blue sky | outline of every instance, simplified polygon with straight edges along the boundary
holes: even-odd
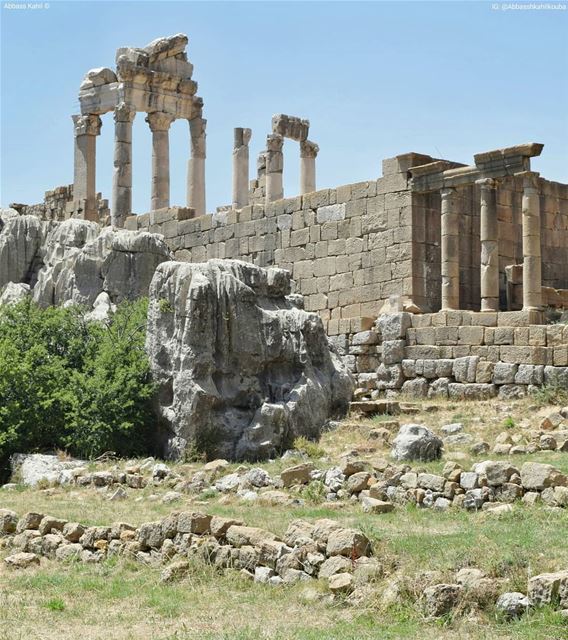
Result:
[[[533,168],[549,179],[568,182],[568,10],[501,10],[501,3],[478,2],[52,2],[44,9],[8,9],[3,1],[1,15],[1,203],[42,201],[44,190],[73,182],[73,140],[71,114],[78,112],[77,88],[89,68],[113,65],[116,47],[143,46],[158,36],[183,32],[189,35],[188,51],[208,122],[207,209],[231,202],[232,129],[236,126],[252,127],[251,178],[256,175],[256,155],[263,147],[273,113],[281,112],[311,119],[310,138],[321,146],[317,163],[318,187],[330,187],[380,176],[382,158],[413,151],[468,163],[474,153],[531,141],[546,144],[541,158],[533,160]],[[151,134],[140,113],[134,123],[133,208],[139,214],[150,209]],[[171,204],[185,204],[186,165],[189,154],[188,122],[178,120],[171,128]],[[111,198],[113,118],[107,113],[98,142],[97,189]],[[298,193],[298,144],[288,141],[285,146],[284,184],[286,196]]]

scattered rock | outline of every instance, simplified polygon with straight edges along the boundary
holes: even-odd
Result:
[[[497,610],[501,612],[504,617],[508,620],[520,617],[525,613],[529,605],[529,599],[523,594],[519,592],[508,592],[503,594],[497,599],[496,606]]]
[[[439,584],[429,587],[424,590],[423,601],[426,615],[432,617],[439,617],[449,612],[457,605],[462,589],[461,585],[457,584]]]
[[[440,458],[443,444],[441,439],[428,429],[420,425],[414,424],[404,424],[401,427],[393,443],[392,455],[395,460],[417,460],[425,462],[435,460]]]
[[[23,569],[27,568],[31,566],[38,566],[40,563],[40,558],[35,553],[19,552],[8,556],[3,560],[8,567],[16,569]]]
[[[329,579],[329,588],[332,593],[337,594],[345,594],[350,592],[353,588],[353,576],[348,573],[337,573],[339,574],[332,575]]]
[[[286,469],[281,472],[281,477],[284,487],[290,487],[299,484],[309,484],[311,477],[311,473],[315,467],[310,463],[304,463]]]
[[[521,481],[524,488],[530,491],[541,491],[549,487],[558,486],[566,486],[568,478],[557,469],[551,465],[547,464],[532,462],[525,462],[521,468]]]

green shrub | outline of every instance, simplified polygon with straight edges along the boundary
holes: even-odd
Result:
[[[109,450],[125,456],[145,453],[148,449],[152,416],[150,400],[153,391],[148,360],[144,350],[147,300],[121,304],[112,318],[104,324],[86,321],[84,309],[51,307],[43,310],[28,300],[0,309],[0,466],[6,467],[8,457],[13,453],[62,449],[74,455],[91,458]]]
[[[315,459],[323,457],[326,451],[315,442],[310,440],[303,436],[299,436],[294,439],[293,446],[294,449],[301,452],[306,454],[310,458],[315,458]]]
[[[559,382],[553,382],[555,383],[544,384],[534,391],[533,397],[537,404],[543,406],[553,404],[558,404],[562,405],[568,403],[568,389]]]

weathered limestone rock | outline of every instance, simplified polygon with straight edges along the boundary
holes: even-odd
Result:
[[[30,295],[30,286],[25,283],[17,283],[9,282],[2,288],[0,288],[0,306],[4,305],[15,304],[23,300]]]
[[[397,460],[419,460],[424,462],[439,459],[441,456],[443,441],[431,431],[425,427],[415,424],[406,424],[402,425],[393,443],[392,456]]]
[[[361,556],[369,556],[371,549],[370,542],[364,534],[354,529],[346,529],[340,528],[331,532],[327,541],[326,552],[328,556],[334,556],[339,555],[351,558],[357,558]]]
[[[500,595],[495,606],[496,606],[497,610],[501,612],[507,620],[511,620],[514,618],[520,618],[527,609],[529,605],[529,600],[524,593],[520,593],[517,591],[512,591]]]
[[[531,603],[538,606],[555,603],[557,601],[561,608],[568,608],[568,570],[552,573],[548,573],[535,576],[529,579],[528,588],[528,597]]]
[[[289,487],[298,484],[306,484],[310,482],[311,472],[314,468],[313,464],[309,463],[303,463],[286,469],[281,472],[281,477],[284,487]]]
[[[521,482],[523,487],[530,491],[540,491],[549,487],[560,486],[566,486],[568,483],[568,477],[552,466],[548,464],[532,462],[526,462],[521,468]]]
[[[0,288],[10,282],[19,283],[35,284],[36,275],[41,265],[42,248],[50,223],[41,222],[37,217],[30,215],[8,217],[0,228]]]
[[[346,412],[352,389],[351,378],[337,357],[330,351],[320,318],[297,308],[286,298],[290,291],[290,275],[279,269],[266,270],[243,262],[212,260],[205,264],[169,263],[158,266],[151,286],[147,346],[154,376],[160,388],[158,402],[165,453],[170,458],[180,457],[189,443],[194,442],[211,457],[234,459],[257,458],[290,445],[295,436],[317,437],[326,420]]]
[[[12,473],[18,475],[21,482],[26,485],[35,486],[38,482],[43,481],[56,484],[64,484],[70,481],[72,477],[71,470],[84,464],[81,460],[59,460],[57,456],[53,455],[39,454],[14,454],[11,459],[11,463]]]
[[[31,566],[40,564],[40,558],[34,553],[20,552],[9,556],[4,559],[5,564],[10,568],[19,569],[27,568]]]
[[[455,584],[438,584],[424,589],[424,604],[425,612],[428,616],[437,617],[441,616],[449,612],[458,602],[462,589],[461,585]]]
[[[117,230],[108,227],[99,232],[99,226],[91,222],[71,219],[62,223],[49,234],[46,243],[45,265],[40,271],[37,284],[33,291],[34,300],[43,305],[71,303],[93,306],[102,292],[106,292],[112,303],[135,299],[147,295],[151,279],[158,264],[170,259],[170,252],[162,238],[155,234]]]

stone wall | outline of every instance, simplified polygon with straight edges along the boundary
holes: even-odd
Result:
[[[13,203],[9,206],[23,215],[33,215],[43,220],[63,221],[73,217],[81,218],[81,212],[75,211],[75,204],[73,200],[73,185],[64,185],[45,192],[44,202],[32,205]],[[109,223],[110,213],[108,200],[103,198],[101,193],[96,194],[95,206],[97,214],[97,220],[100,224],[105,225]]]
[[[546,384],[568,387],[568,324],[543,325],[540,312],[498,312],[442,311],[434,314],[415,315],[408,313],[387,314],[381,315],[371,330],[357,334],[339,345],[355,369],[367,368],[367,360],[359,364],[360,359],[373,357],[378,363],[376,370],[358,374],[359,385],[377,395],[395,396],[400,392],[420,397],[448,397],[456,399],[487,398],[498,396],[506,399],[525,396],[534,387]]]
[[[250,205],[238,210],[231,209],[193,219],[191,209],[170,208],[127,219],[126,228],[163,233],[177,260],[200,262],[213,258],[237,258],[263,266],[278,266],[292,271],[296,292],[305,296],[305,310],[320,312],[329,336],[360,331],[376,318],[383,304],[393,295],[402,295],[409,301],[412,297],[412,220],[411,197],[404,171],[393,171],[379,179],[314,192],[261,205]]]

